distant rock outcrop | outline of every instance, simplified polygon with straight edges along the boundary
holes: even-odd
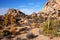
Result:
[[[49,0],[45,5],[41,11],[44,12],[44,16],[49,16],[49,15],[53,18],[55,18],[60,17],[60,2],[59,4],[60,0]]]
[[[26,15],[22,12],[18,10],[14,9],[9,9],[8,11],[4,16],[5,21],[5,25],[9,24],[18,23],[18,21],[23,20],[21,19],[26,19],[24,18],[28,15]]]

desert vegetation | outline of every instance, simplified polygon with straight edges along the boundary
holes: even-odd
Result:
[[[36,13],[34,12],[31,15],[26,15],[26,14],[24,14],[24,13],[16,9],[9,9],[8,12],[5,15],[2,16],[2,15],[0,15],[0,40],[9,40],[10,39],[10,40],[35,40],[36,39],[36,40],[39,39],[40,40],[41,38],[43,38],[43,37],[60,37],[60,11],[59,11],[60,10],[60,6],[59,3],[53,0],[51,1],[52,0],[48,1],[45,6],[43,8],[41,12]],[[43,35],[43,37],[41,35]],[[58,6],[56,7],[56,6]],[[45,38],[44,38],[45,39]],[[43,40],[43,39],[42,40]]]

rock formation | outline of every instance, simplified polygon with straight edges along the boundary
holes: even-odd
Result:
[[[44,36],[43,37],[40,33],[44,34],[43,33],[43,31],[42,33],[43,28],[41,28],[41,24],[45,23],[45,22],[48,18],[52,20],[53,19],[60,19],[60,0],[48,0],[48,1],[44,6],[41,11],[37,13],[33,12],[31,15],[27,15],[20,11],[16,9],[9,9],[7,12],[4,16],[0,15],[0,30],[1,30],[0,33],[0,39],[5,40],[7,40],[9,38],[12,40],[31,40],[29,39],[34,40],[45,40],[46,37],[46,40],[50,40],[48,37]],[[4,27],[2,30],[1,29],[3,27]],[[3,36],[6,35],[8,36]],[[54,40],[53,38],[52,40]],[[60,25],[59,24],[59,26],[60,26]],[[9,33],[9,34],[8,35],[8,33]],[[51,38],[52,38],[52,37],[51,36]],[[60,39],[59,38],[59,40],[60,40]]]
[[[18,21],[21,21],[19,20],[26,19],[24,18],[28,15],[26,15],[22,12],[18,10],[14,9],[9,9],[8,11],[4,16],[5,25],[17,23],[18,25]]]
[[[45,15],[45,16],[49,16],[49,15],[53,18],[55,18],[60,17],[60,2],[59,4],[60,0],[49,0],[45,5],[42,10],[43,13],[44,11]]]

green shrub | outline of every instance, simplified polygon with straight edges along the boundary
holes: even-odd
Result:
[[[60,32],[60,21],[56,20],[50,20],[48,25],[48,21],[44,22],[41,26],[43,29],[43,33],[46,35],[51,36],[55,36],[60,35],[60,34],[57,33]]]

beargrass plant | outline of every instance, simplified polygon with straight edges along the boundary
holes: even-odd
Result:
[[[43,34],[49,36],[59,36],[60,34],[60,21],[58,20],[51,20],[50,19],[49,24],[48,26],[48,21],[45,21],[41,26],[43,29]]]

